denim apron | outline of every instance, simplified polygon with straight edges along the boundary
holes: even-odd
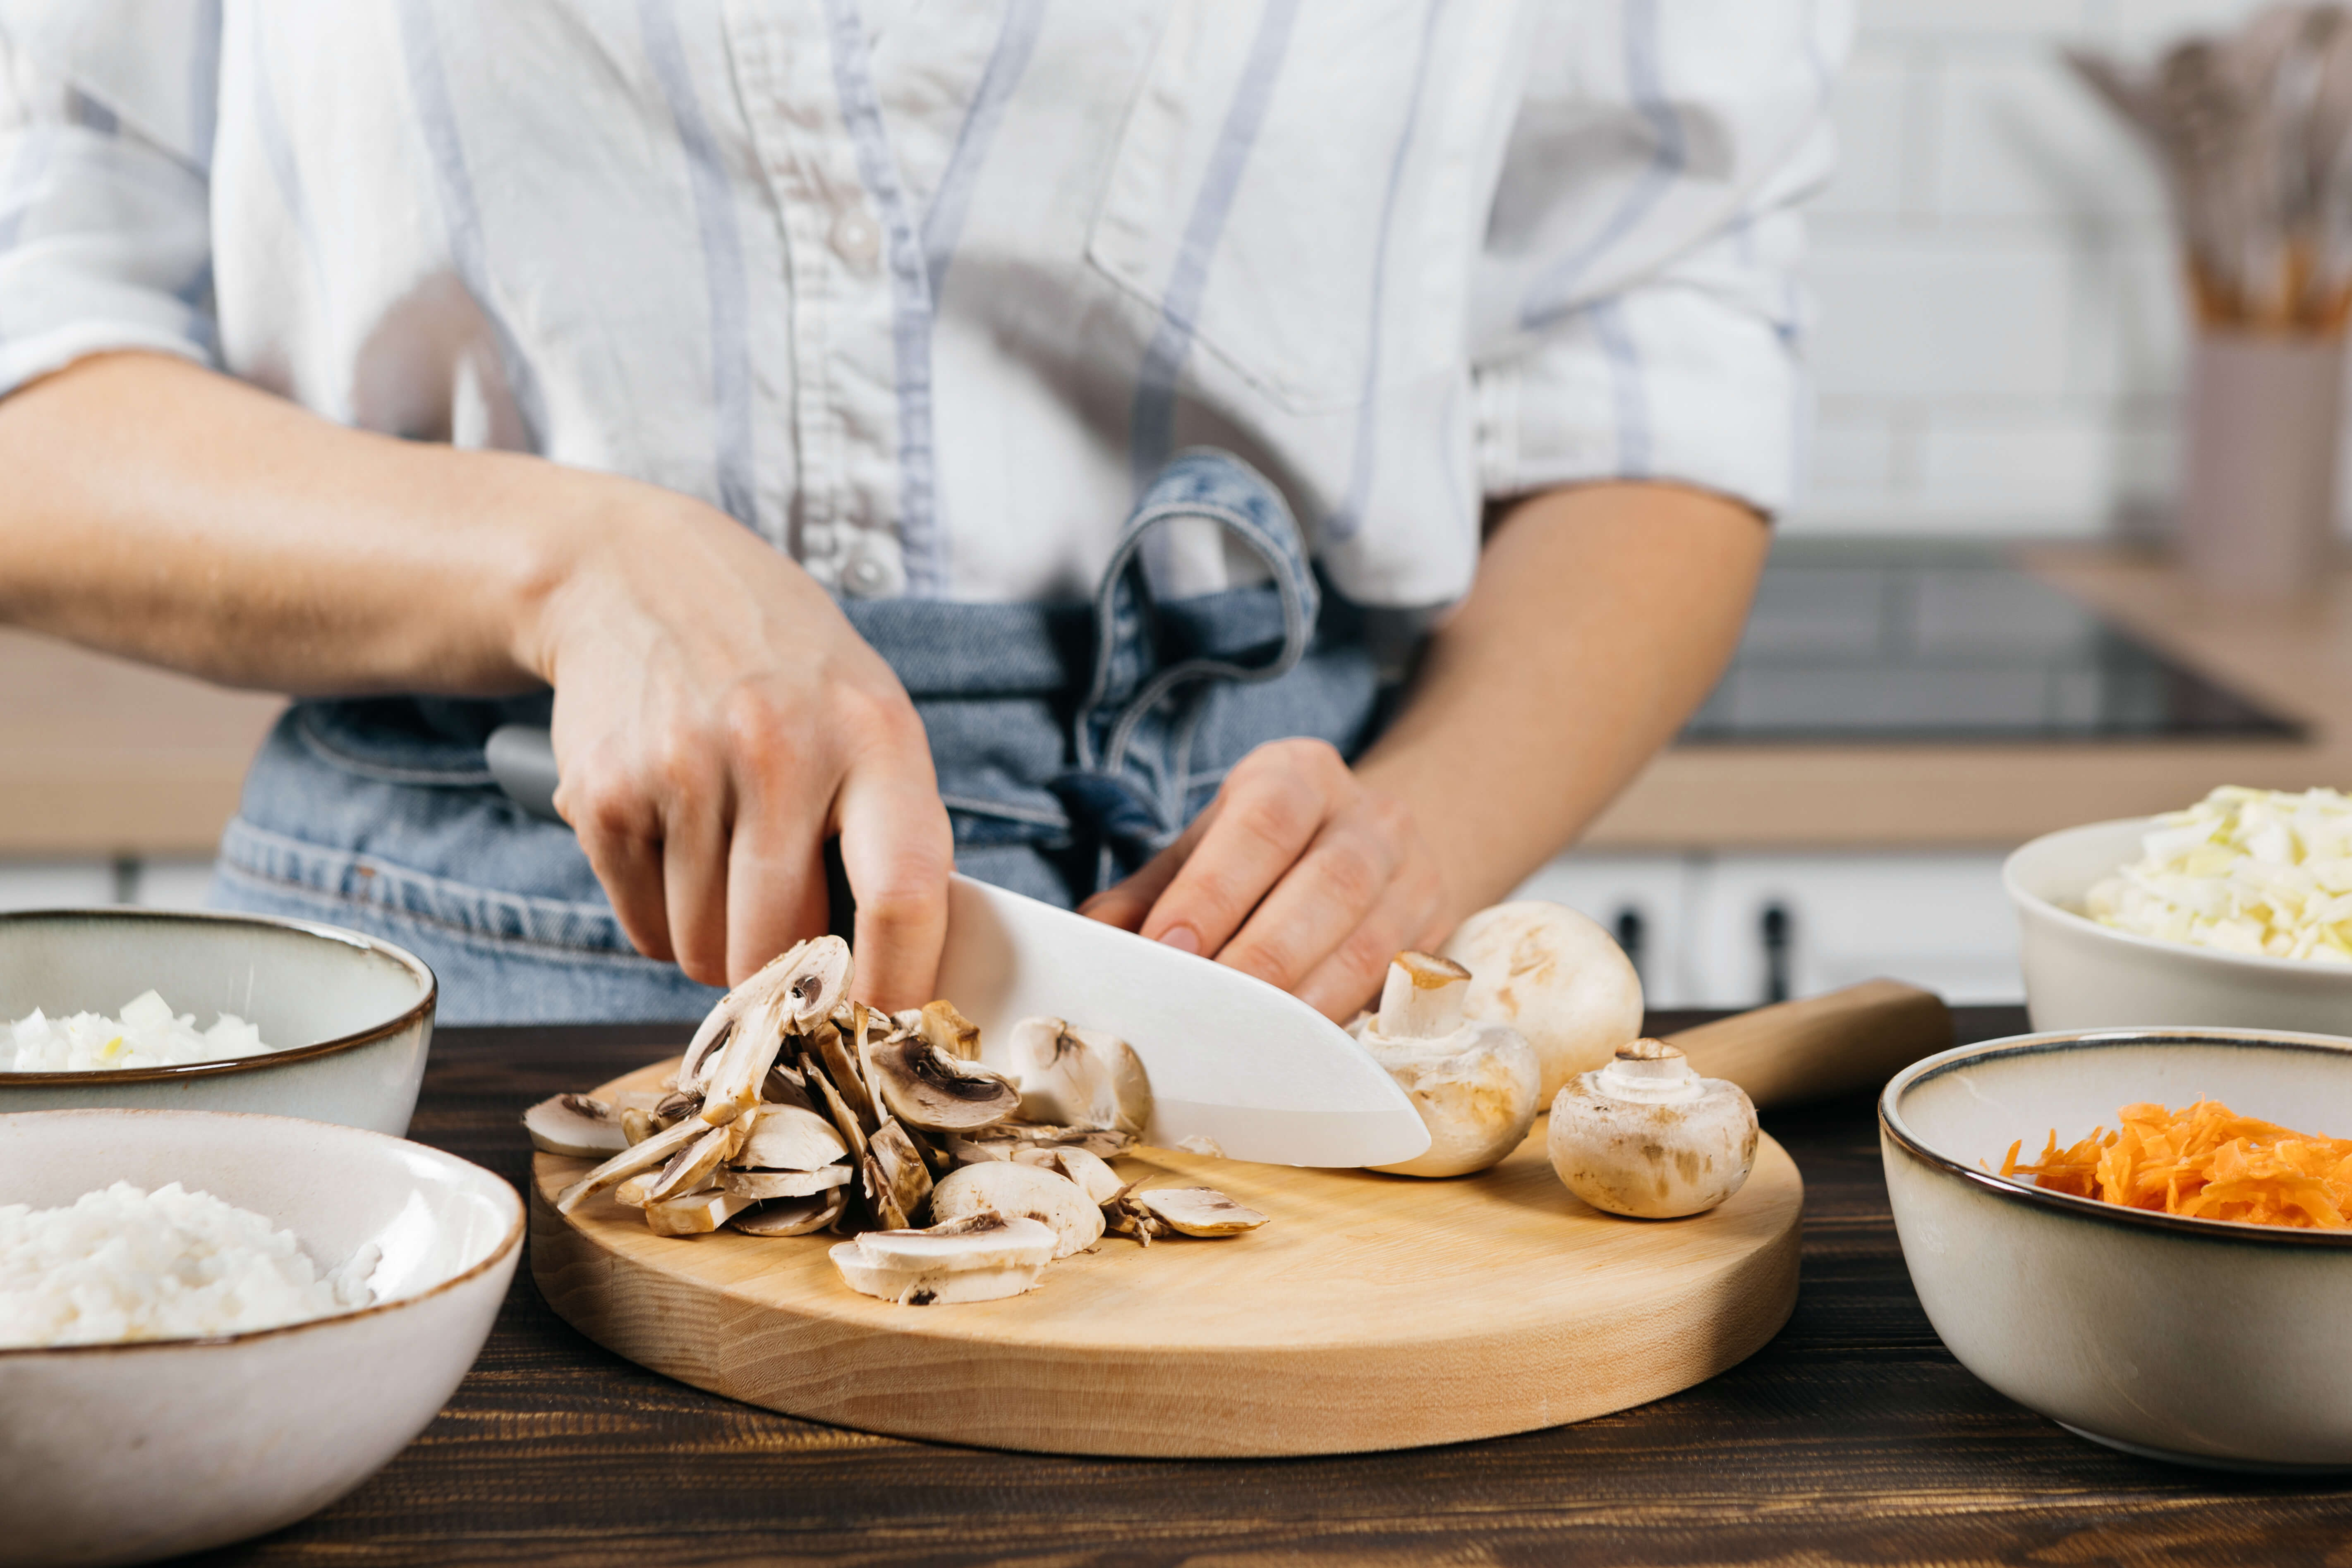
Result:
[[[926,726],[960,871],[1067,907],[1130,872],[1207,805],[1228,770],[1260,742],[1288,736],[1321,737],[1352,758],[1370,738],[1381,683],[1359,612],[1322,591],[1286,502],[1260,475],[1227,453],[1183,452],[1145,487],[1090,604],[1035,606],[903,600],[843,601],[849,622],[896,669]],[[224,840],[209,901],[216,908],[310,918],[383,935],[424,957],[441,981],[440,1019],[448,1024],[691,1019],[719,994],[633,952],[571,830],[526,815],[494,786],[482,742],[502,722],[547,722],[551,694],[499,701],[404,698],[298,701],[262,746]],[[1207,519],[1265,566],[1269,582],[1193,597],[1155,600],[1141,557],[1150,536],[1181,519]]]

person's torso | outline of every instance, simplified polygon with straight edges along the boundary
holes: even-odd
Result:
[[[230,0],[223,37],[212,198],[221,351],[230,370],[344,421],[404,437],[516,448],[664,484],[733,511],[844,595],[1035,602],[1083,595],[1100,571],[1141,477],[1182,446],[1209,442],[1246,455],[1283,486],[1338,585],[1371,604],[1443,602],[1466,585],[1478,540],[1465,302],[1515,100],[1516,0],[1314,0],[959,4],[587,4],[575,0],[273,6]],[[1155,563],[1178,592],[1224,587],[1237,573],[1208,535]]]

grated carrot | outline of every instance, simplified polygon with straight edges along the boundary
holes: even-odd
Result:
[[[2061,1151],[2053,1129],[2041,1155],[2032,1164],[2019,1162],[2022,1141],[2012,1143],[1999,1173],[2005,1177],[2032,1176],[2041,1188],[2156,1212],[2246,1223],[2325,1229],[2352,1228],[2352,1141],[2317,1137],[2233,1112],[2218,1101],[2200,1100],[2176,1112],[2154,1102],[2126,1106],[2120,1112],[2118,1131],[2099,1130]]]

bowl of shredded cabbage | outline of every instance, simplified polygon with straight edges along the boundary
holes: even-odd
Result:
[[[436,994],[433,973],[419,959],[389,942],[323,924],[264,917],[125,909],[28,911],[0,915],[0,1113],[84,1108],[146,1108],[274,1113],[403,1135],[410,1121],[429,1044]]]
[[[2195,1024],[2352,1035],[2352,798],[2329,788],[2287,793],[2225,785],[2183,811],[2065,829],[2033,840],[2008,858],[2002,879],[2020,917],[2021,962],[2031,1016],[2037,1030]]]

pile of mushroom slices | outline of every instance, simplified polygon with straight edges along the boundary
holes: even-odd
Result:
[[[1675,1218],[1716,1207],[1738,1191],[1751,1169],[1759,1138],[1754,1107],[1736,1084],[1698,1076],[1675,1046],[1637,1037],[1644,1011],[1638,973],[1609,933],[1585,917],[1557,903],[1524,900],[1490,908],[1466,920],[1444,943],[1443,954],[1402,952],[1390,965],[1378,1009],[1353,1021],[1349,1030],[1403,1088],[1431,1133],[1431,1147],[1415,1160],[1377,1169],[1403,1175],[1446,1178],[1487,1170],[1523,1144],[1540,1109],[1550,1106],[1547,1149],[1555,1172],[1574,1194],[1605,1212],[1642,1218]]]
[[[981,1065],[980,1031],[947,1000],[890,1016],[845,998],[854,968],[846,943],[830,935],[797,946],[726,994],[700,1026],[666,1092],[606,1101],[570,1093],[533,1105],[523,1121],[542,1152],[603,1161],[557,1195],[562,1214],[602,1192],[640,1210],[658,1235],[705,1235],[724,1226],[765,1237],[833,1231],[854,1237],[832,1247],[832,1258],[852,1289],[910,1305],[970,1301],[1015,1295],[1036,1285],[1046,1264],[1119,1233],[1147,1245],[1158,1236],[1230,1237],[1263,1225],[1266,1217],[1206,1188],[1148,1188],[1122,1178],[1108,1161],[1132,1147],[1150,1116],[1150,1085],[1139,1059],[1123,1040],[1051,1018],[1023,1019],[1009,1030],[1010,1074]]]

